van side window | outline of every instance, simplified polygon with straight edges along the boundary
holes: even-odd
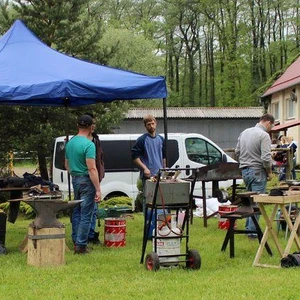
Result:
[[[104,160],[105,172],[122,172],[137,171],[136,167],[132,161],[131,156],[131,148],[133,147],[134,141],[126,140],[116,140],[112,141],[106,140],[102,140],[101,143],[104,155]]]
[[[66,170],[65,167],[65,142],[57,142],[55,152],[56,152],[54,158],[55,156],[55,160],[54,162],[55,168],[62,170]]]
[[[173,167],[176,162],[178,161],[179,157],[179,152],[178,141],[176,140],[168,140],[167,143],[168,156],[167,159],[168,167]]]
[[[104,163],[106,172],[113,172],[117,171],[122,172],[134,171],[138,171],[136,165],[132,162],[131,155],[131,150],[135,143],[135,140],[117,140],[111,141],[107,140],[102,140],[101,143],[104,154]],[[57,142],[55,152],[56,150],[54,164],[57,169],[61,170],[65,170],[64,162],[65,160],[65,142]],[[170,167],[174,165],[179,158],[179,153],[178,142],[175,140],[168,140],[168,164]]]
[[[204,140],[199,138],[188,138],[185,140],[186,152],[187,150],[187,155],[190,160],[200,164],[209,165],[218,163],[222,162],[222,153],[216,148],[211,144]]]

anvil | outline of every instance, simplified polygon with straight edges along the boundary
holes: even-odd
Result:
[[[84,200],[73,200],[68,202],[58,199],[49,199],[35,197],[21,200],[28,204],[34,209],[36,213],[36,217],[34,221],[33,220],[33,225],[37,228],[60,228],[65,226],[56,218],[57,213],[60,211],[73,208]]]

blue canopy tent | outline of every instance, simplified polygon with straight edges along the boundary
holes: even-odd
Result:
[[[164,122],[164,130],[167,138],[166,105],[167,90],[165,78],[161,76],[152,76],[126,71],[84,61],[61,53],[49,47],[34,35],[20,20],[16,20],[12,26],[0,39],[0,105],[58,106],[77,106],[93,104],[100,102],[109,102],[117,100],[152,99],[163,98]]]
[[[165,78],[161,76],[148,76],[92,63],[71,57],[55,50],[45,44],[26,27],[22,21],[16,20],[12,26],[0,39],[0,105],[56,106],[77,106],[93,104],[100,102],[104,103],[119,100],[150,99],[163,98],[165,135],[167,139],[166,104],[167,91]]]
[[[8,31],[4,34],[0,40],[0,104],[19,105],[56,106],[75,106],[93,104],[99,102],[110,102],[116,100],[122,100],[163,98],[167,98],[167,91],[164,77],[155,77],[122,70],[100,65],[77,59],[61,53],[49,47],[42,42],[18,19]]]

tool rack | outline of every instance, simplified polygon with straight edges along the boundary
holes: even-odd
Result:
[[[144,229],[142,249],[142,253],[140,263],[143,264],[149,235],[152,237],[151,241],[152,243],[153,251],[147,254],[145,260],[145,266],[147,270],[157,271],[161,266],[171,266],[178,265],[181,263],[185,263],[185,267],[189,269],[200,269],[201,265],[201,257],[197,250],[189,249],[189,222],[192,202],[192,198],[193,191],[190,191],[190,182],[178,179],[167,179],[162,179],[162,174],[171,174],[185,169],[181,169],[160,169],[158,173],[155,181],[147,180],[146,184],[146,210],[144,213]],[[157,229],[158,213],[159,209],[164,210],[164,215],[165,217],[168,211],[176,211],[176,219],[178,223],[178,216],[180,211],[184,212],[184,218],[182,224],[182,232],[178,237],[170,236],[158,236],[158,227]],[[166,255],[159,255],[157,249],[157,240],[170,239],[175,239],[179,238],[181,243],[181,241],[185,240],[185,247],[179,247],[181,248],[185,248],[185,253],[176,254]],[[151,222],[154,219],[154,227],[153,234],[150,234]],[[163,262],[165,257],[169,262]]]

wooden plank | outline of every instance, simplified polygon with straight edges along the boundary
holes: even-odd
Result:
[[[274,268],[280,269],[281,267],[279,264],[278,266],[276,265],[265,264],[259,263],[254,263],[253,266],[259,267]]]
[[[260,203],[273,204],[283,204],[296,203],[300,202],[300,196],[299,194],[294,195],[278,196],[270,196],[266,194],[262,194],[258,195],[252,195],[254,202]]]
[[[0,192],[3,191],[3,192],[18,191],[28,191],[31,189],[28,187],[8,187],[6,188],[0,188]]]

